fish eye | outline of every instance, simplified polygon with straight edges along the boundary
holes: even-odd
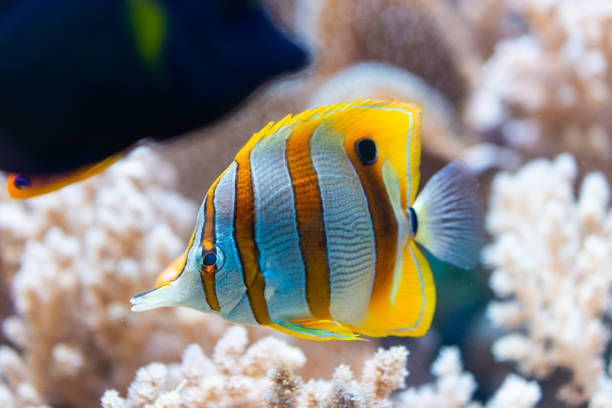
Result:
[[[213,244],[213,248],[208,250],[201,246],[198,250],[196,257],[197,264],[200,271],[205,271],[209,270],[212,266],[216,266],[216,270],[220,270],[222,267],[224,262],[224,258],[223,253],[219,247]]]
[[[22,190],[26,189],[31,186],[31,182],[28,176],[19,175],[14,178],[13,185],[18,189]]]
[[[355,150],[361,161],[365,165],[369,165],[373,164],[376,160],[377,156],[377,147],[375,143],[372,139],[366,138],[358,140],[355,144]]]
[[[209,252],[209,253],[205,255],[202,261],[202,264],[207,266],[211,266],[215,264],[217,260],[217,257],[215,253]]]

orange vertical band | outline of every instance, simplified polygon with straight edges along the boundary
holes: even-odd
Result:
[[[310,156],[310,140],[316,125],[311,122],[300,124],[288,140],[286,154],[288,167],[292,182],[294,196],[297,225],[300,238],[300,246],[305,266],[306,276],[306,297],[312,316],[318,319],[330,319],[330,288],[326,238],[323,217],[323,210],[317,175]]]
[[[255,226],[254,201],[249,156],[249,152],[241,151],[236,158],[237,167],[234,227],[235,240],[243,270],[243,276],[247,294],[253,314],[258,323],[263,324],[271,323],[264,295],[265,279],[259,267],[258,251],[255,241],[254,230]]]
[[[205,199],[206,200],[204,208],[205,214],[204,226],[201,239],[202,250],[206,253],[206,252],[214,249],[213,243],[215,242],[215,214],[213,202],[214,202],[214,193],[218,180],[211,187]],[[207,303],[212,310],[219,312],[220,310],[219,304],[216,292],[216,287],[215,274],[217,269],[215,265],[205,268],[201,264],[200,275]]]

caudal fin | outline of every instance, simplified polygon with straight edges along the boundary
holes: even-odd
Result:
[[[484,242],[484,213],[482,200],[478,192],[478,182],[466,165],[459,161],[454,161],[435,174],[427,183],[416,199],[413,206],[417,220],[415,240],[423,246],[438,258],[462,268],[469,269],[477,265],[481,248]]]

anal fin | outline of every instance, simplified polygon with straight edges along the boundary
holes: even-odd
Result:
[[[396,265],[396,270],[391,272],[394,276],[386,282],[385,287],[375,288],[366,320],[360,325],[352,328],[355,332],[372,337],[395,336],[423,336],[428,330],[432,321],[436,300],[435,288],[431,269],[426,259],[414,241],[410,239],[403,248],[401,265]]]

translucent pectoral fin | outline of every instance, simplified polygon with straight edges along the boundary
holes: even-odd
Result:
[[[305,339],[318,341],[335,340],[363,340],[351,330],[337,322],[325,320],[323,321],[302,321],[298,323],[278,320],[266,325],[269,327],[286,334],[296,337]]]
[[[459,161],[454,161],[435,174],[427,183],[417,198],[413,205],[418,221],[418,231],[414,239],[426,248],[439,259],[465,269],[470,269],[476,266],[479,260],[479,254],[484,241],[484,213],[482,200],[478,191],[478,182],[467,166]]]

